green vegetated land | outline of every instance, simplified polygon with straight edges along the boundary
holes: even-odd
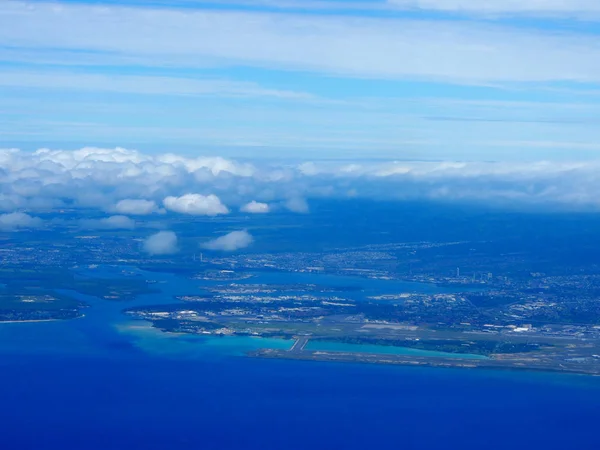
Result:
[[[64,295],[60,295],[50,290],[39,288],[9,288],[0,291],[0,321],[16,321],[47,320],[70,319],[80,317],[82,313],[81,310],[86,304]]]
[[[26,268],[0,268],[0,283],[3,287],[0,291],[0,321],[21,321],[70,319],[79,317],[83,314],[82,309],[86,307],[85,303],[61,291],[73,291],[103,299],[119,301],[131,299],[141,294],[154,292],[143,279],[98,279],[80,276],[66,269],[46,267]]]

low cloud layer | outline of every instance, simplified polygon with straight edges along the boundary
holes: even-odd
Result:
[[[120,214],[133,215],[147,215],[158,212],[162,212],[154,201],[141,199],[123,199],[118,202],[115,206],[115,211]]]
[[[0,230],[7,231],[12,231],[22,229],[29,229],[40,228],[43,224],[43,220],[39,218],[31,216],[25,213],[19,212],[14,212],[0,215]]]
[[[130,218],[126,216],[120,215],[116,215],[101,219],[97,219],[83,220],[81,223],[82,228],[103,230],[101,229],[110,230],[131,230],[135,228],[135,221]]]
[[[254,200],[244,205],[240,209],[240,211],[253,214],[262,214],[270,212],[270,206],[266,203],[255,202]]]
[[[247,231],[243,230],[244,231],[235,231],[207,242],[201,245],[204,248],[209,250],[230,252],[245,248],[252,244],[254,239]]]
[[[290,212],[300,213],[304,214],[309,212],[309,208],[308,204],[305,199],[299,197],[295,197],[288,200],[283,204]]]
[[[438,161],[433,162],[405,161],[309,161],[299,164],[266,162],[242,163],[218,157],[187,158],[171,154],[151,155],[121,148],[113,149],[85,148],[77,151],[41,150],[32,153],[15,150],[0,150],[0,212],[9,213],[25,210],[34,217],[39,212],[55,212],[62,209],[92,209],[125,215],[141,216],[161,211],[159,205],[164,205],[168,214],[183,214],[203,216],[217,216],[240,210],[244,212],[263,212],[271,205],[282,205],[281,211],[309,213],[309,203],[320,199],[429,200],[448,202],[483,202],[490,205],[523,206],[531,205],[556,208],[581,209],[600,209],[600,161],[480,162]]]
[[[217,196],[212,194],[207,196],[196,194],[187,194],[180,197],[176,197],[170,196],[164,199],[163,204],[167,210],[184,214],[195,215],[213,216],[226,214],[230,213],[228,209]]]
[[[179,251],[178,246],[178,239],[176,234],[171,231],[161,231],[147,238],[143,244],[143,250],[150,255],[167,255],[176,253]]]

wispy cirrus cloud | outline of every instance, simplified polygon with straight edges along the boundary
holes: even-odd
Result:
[[[595,0],[483,0],[476,1],[469,0],[388,0],[389,4],[400,8],[433,11],[486,14],[495,14],[512,15],[517,14],[540,15],[551,15],[571,17],[590,18],[588,14],[594,14],[597,19],[600,15],[600,3]]]
[[[360,13],[377,11],[391,14],[404,11],[421,12],[425,13],[430,12],[481,14],[494,17],[525,14],[535,16],[572,17],[590,19],[597,19],[598,15],[589,15],[600,13],[600,7],[595,0],[530,0],[526,1],[512,0],[483,0],[479,1],[465,0],[370,0],[359,1],[327,0],[146,0],[142,3],[146,6],[172,8],[176,7],[189,8],[223,8],[223,7],[273,11],[283,10],[292,11],[330,11],[350,13]],[[140,2],[133,0],[121,0],[120,5],[139,6]],[[55,0],[33,0],[37,2],[52,2]]]
[[[434,159],[565,158],[563,149],[577,152],[578,157],[594,158],[599,135],[600,50],[597,27],[570,18],[594,17],[597,2],[546,0],[527,1],[407,0],[350,1],[246,0],[51,1],[20,1],[0,2],[0,137],[5,145],[35,149],[48,144],[76,149],[93,143],[105,147],[119,145],[236,156],[273,155],[284,157],[368,157]]]
[[[223,80],[197,79],[187,77],[170,77],[146,75],[140,76],[113,74],[96,74],[50,70],[41,71],[5,70],[0,73],[0,86],[9,87],[37,88],[67,90],[82,90],[87,91],[181,96],[203,96],[212,95],[236,97],[262,97],[293,100],[314,100],[317,98],[309,93],[264,88],[255,83]]]
[[[0,7],[3,25],[0,29],[0,40],[10,49],[35,50],[44,52],[69,51],[99,55],[107,60],[129,58],[146,65],[171,65],[193,67],[216,65],[263,67],[361,77],[440,79],[458,82],[507,81],[547,81],[560,80],[600,82],[600,51],[595,36],[573,33],[568,34],[498,25],[444,21],[315,15],[276,14],[263,12],[158,9],[109,6],[100,8],[87,5],[57,4],[29,4],[21,2],[5,2]],[[63,63],[77,63],[72,54]]]

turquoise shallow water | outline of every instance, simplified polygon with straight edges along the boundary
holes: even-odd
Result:
[[[226,349],[235,349],[235,354],[244,354],[249,351],[256,350],[262,348],[269,348],[274,349],[289,350],[293,344],[293,341],[289,340],[269,338],[247,337],[209,337],[202,345],[215,350]]]
[[[422,350],[403,347],[376,345],[371,345],[353,344],[333,342],[323,341],[309,341],[305,348],[308,350],[320,351],[343,352],[369,353],[376,354],[399,355],[406,355],[430,357],[460,358],[465,359],[486,359],[486,356],[471,354],[462,354],[442,352]]]
[[[162,332],[142,322],[134,321],[121,324],[117,328],[124,337],[130,339],[131,344],[147,353],[164,357],[187,358],[195,358],[200,359],[206,357],[243,356],[251,351],[265,348],[286,350],[290,349],[294,342],[290,340],[269,338],[234,336],[217,336],[183,335]]]

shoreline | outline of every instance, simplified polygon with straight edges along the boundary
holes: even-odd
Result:
[[[69,319],[32,319],[30,320],[16,320],[4,321],[0,320],[0,324],[6,324],[25,323],[31,323],[48,322],[52,322],[66,320],[71,320]]]
[[[400,355],[385,355],[362,353],[332,352],[322,351],[308,351],[294,352],[269,349],[262,349],[247,353],[247,357],[256,358],[307,361],[341,363],[351,363],[421,367],[441,368],[497,370],[504,371],[550,373],[558,373],[572,375],[583,375],[593,377],[600,377],[600,369],[571,366],[564,366],[560,367],[536,365],[526,365],[526,363],[516,361],[511,364],[506,364],[506,360],[474,360],[457,358],[453,359],[446,358]]]
[[[9,324],[28,323],[32,323],[55,322],[59,322],[71,320],[80,319],[85,317],[85,313],[80,315],[76,317],[68,318],[61,319],[63,318],[49,319],[36,319],[14,320],[8,320],[6,321],[0,320],[0,325],[3,324]]]

